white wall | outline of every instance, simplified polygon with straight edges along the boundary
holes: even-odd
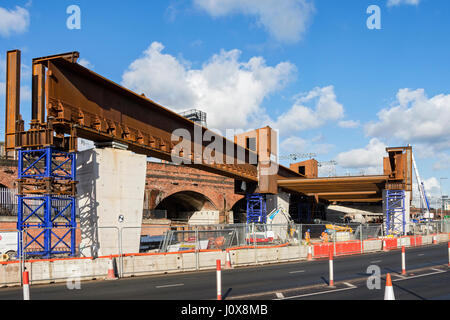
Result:
[[[80,214],[81,242],[80,251],[83,256],[101,256],[119,253],[119,233],[121,228],[138,227],[132,230],[126,229],[123,233],[123,248],[122,253],[139,253],[142,218],[146,171],[146,156],[138,155],[128,151],[109,148],[88,150],[81,152],[77,155],[78,203]],[[123,222],[119,222],[120,215],[124,217]]]

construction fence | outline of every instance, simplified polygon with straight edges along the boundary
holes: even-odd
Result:
[[[173,226],[159,225],[120,228],[116,227],[95,228],[87,231],[78,228],[71,234],[75,234],[77,251],[74,256],[63,255],[48,257],[35,255],[32,253],[44,249],[38,236],[43,229],[30,229],[19,232],[15,230],[0,230],[0,249],[2,262],[0,262],[0,286],[16,284],[24,267],[32,271],[34,283],[64,280],[70,272],[78,272],[83,275],[82,279],[98,279],[108,275],[108,260],[113,259],[119,277],[124,277],[175,272],[214,269],[218,258],[224,263],[228,260],[232,262],[233,267],[305,260],[310,252],[314,259],[327,258],[331,250],[335,256],[358,254],[383,250],[394,250],[404,245],[409,247],[449,241],[450,221],[446,220],[410,225],[411,235],[400,237],[385,234],[383,225],[339,224],[286,224],[272,225],[250,224],[190,226],[184,225]],[[64,233],[55,235],[51,245],[62,251],[67,249],[69,242]],[[21,237],[23,254],[17,258],[18,241]],[[29,244],[29,236],[36,239]]]
[[[225,250],[240,247],[252,248],[256,247],[287,246],[302,246],[359,241],[387,238],[397,238],[386,233],[386,226],[382,224],[351,224],[327,223],[323,224],[257,224],[201,225],[196,226],[182,225],[147,225],[132,227],[109,227],[65,229],[52,229],[51,249],[59,249],[63,251],[71,246],[71,236],[75,239],[76,252],[75,257],[89,256],[152,253],[170,253],[197,250]],[[0,230],[0,254],[9,254],[9,259],[17,259],[15,255],[18,251],[19,239],[23,239],[23,251],[26,258],[40,259],[40,255],[33,255],[33,252],[44,251],[43,242],[45,228],[29,228],[22,231],[22,237],[19,237],[19,232],[13,229],[5,230]],[[445,233],[450,233],[450,220],[410,223],[408,236],[418,236]]]

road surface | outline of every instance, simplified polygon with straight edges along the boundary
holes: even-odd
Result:
[[[407,270],[418,270],[405,276],[401,276],[401,250],[335,258],[334,265],[334,280],[337,288],[328,288],[329,260],[290,263],[234,269],[222,271],[222,296],[227,300],[319,299],[324,300],[338,299],[343,300],[382,300],[384,296],[385,274],[392,273],[394,289],[397,299],[450,299],[450,270],[448,266],[448,253],[447,244],[407,249],[406,258]],[[216,271],[187,273],[123,279],[115,281],[98,281],[82,282],[80,290],[69,290],[66,284],[31,286],[31,300],[214,300],[216,296]],[[367,286],[368,277],[367,268],[372,265],[379,266],[381,273],[381,289],[369,290]],[[22,288],[2,288],[0,292],[0,300],[22,300]]]

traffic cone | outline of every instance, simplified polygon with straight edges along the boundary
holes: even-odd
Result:
[[[313,260],[312,253],[312,247],[310,246],[308,246],[308,254],[307,259],[308,261],[312,261]]]
[[[228,269],[232,269],[231,260],[230,252],[227,248],[226,253],[226,263],[225,268]]]
[[[386,284],[385,295],[384,300],[395,300],[395,297],[393,288],[392,284],[391,275],[388,273],[386,277]]]
[[[433,244],[436,245],[438,244],[437,240],[437,236],[435,234],[433,237]]]
[[[387,249],[386,240],[383,240],[383,251],[387,252],[388,250]]]
[[[114,267],[114,263],[112,255],[111,254],[108,264],[108,272],[106,280],[117,280],[117,276],[116,278]]]

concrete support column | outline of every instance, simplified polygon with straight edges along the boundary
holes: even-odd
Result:
[[[122,229],[122,253],[139,253],[142,219],[147,159],[146,156],[135,154],[129,151],[110,148],[103,149],[93,149],[81,152],[77,156],[78,192],[78,204],[80,220],[81,235],[80,252],[82,256],[90,257],[105,256],[119,253],[119,237]]]

